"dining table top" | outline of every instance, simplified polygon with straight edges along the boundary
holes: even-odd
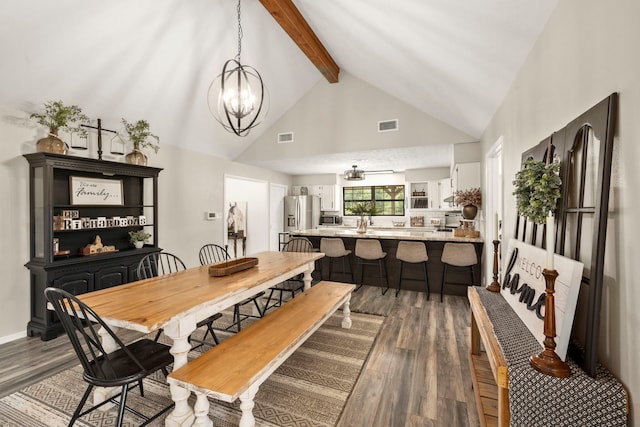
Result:
[[[259,264],[246,270],[224,276],[216,277],[209,275],[209,265],[194,267],[181,271],[125,284],[80,295],[77,297],[94,310],[96,314],[112,326],[125,328],[147,333],[161,328],[186,316],[195,314],[200,320],[231,306],[270,287],[287,278],[308,270],[309,264],[323,257],[324,253],[314,252],[309,253],[287,252],[261,252],[255,256]]]

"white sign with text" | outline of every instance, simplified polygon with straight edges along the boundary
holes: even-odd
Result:
[[[510,238],[507,253],[507,264],[501,289],[501,293],[516,313],[535,337],[542,345],[545,338],[544,331],[544,306],[546,291],[545,279],[542,273],[546,263],[546,250]],[[566,357],[580,286],[583,267],[583,263],[554,253],[554,265],[558,273],[554,289],[556,328],[556,353],[564,361]]]
[[[114,179],[106,179],[70,176],[70,199],[72,205],[123,205],[123,181]]]

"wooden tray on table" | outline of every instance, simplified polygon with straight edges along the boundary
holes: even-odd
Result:
[[[258,258],[250,257],[245,257],[216,263],[209,266],[209,275],[216,277],[225,276],[254,267],[258,264]]]

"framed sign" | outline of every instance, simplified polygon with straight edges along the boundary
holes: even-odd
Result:
[[[70,176],[70,197],[71,205],[123,205],[123,181],[115,179],[104,179]]]
[[[501,290],[501,294],[542,346],[545,338],[544,331],[544,307],[546,291],[545,279],[542,273],[546,263],[546,251],[542,249],[511,238],[508,245],[507,265]],[[558,273],[555,283],[555,309],[557,341],[556,353],[564,361],[566,357],[580,286],[583,269],[583,263],[554,253],[554,266]]]

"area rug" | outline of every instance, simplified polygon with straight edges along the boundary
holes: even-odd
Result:
[[[338,420],[345,404],[355,384],[384,321],[384,317],[355,313],[351,315],[353,323],[351,330],[341,328],[342,312],[338,311],[330,318],[262,384],[255,398],[254,414],[257,426],[334,426]],[[82,370],[79,365],[71,369],[46,379],[0,399],[0,426],[52,427],[66,426],[87,385],[82,379]],[[146,415],[152,414],[171,403],[169,389],[160,373],[144,381],[145,397],[141,398],[137,389],[128,394],[127,404]],[[238,402],[230,404],[210,399],[210,416],[214,426],[238,426],[241,414]],[[114,426],[117,415],[115,409],[104,412],[94,411],[76,422],[75,426]],[[128,412],[123,425],[138,426],[143,420]],[[149,425],[165,425],[162,416]],[[199,349],[190,352],[190,357],[197,357]],[[193,407],[194,399],[193,394],[190,401]],[[225,334],[216,334],[223,339]]]

